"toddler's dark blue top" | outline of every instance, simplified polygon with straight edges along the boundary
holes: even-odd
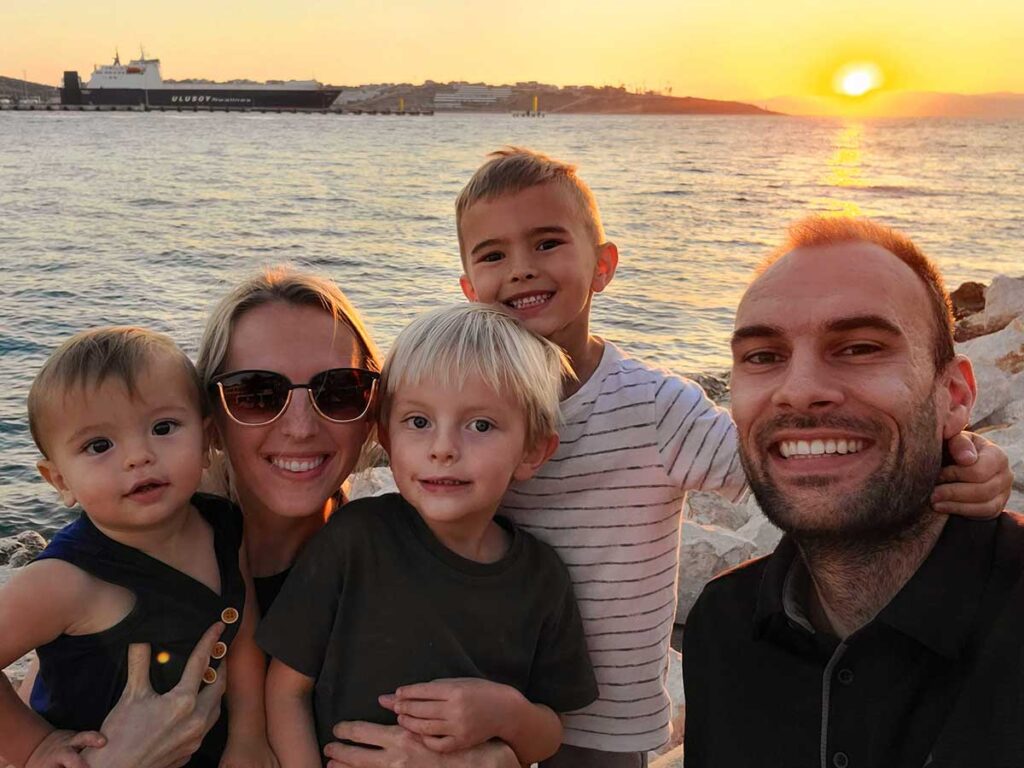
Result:
[[[242,521],[239,509],[224,498],[196,493],[191,502],[214,530],[214,546],[220,574],[221,595],[189,576],[136,549],[114,541],[98,530],[85,513],[57,533],[37,559],[61,559],[104,581],[130,590],[137,597],[135,607],[121,622],[103,632],[87,635],[62,635],[37,650],[41,667],[31,694],[31,707],[58,729],[99,730],[102,721],[118,701],[127,679],[127,646],[132,643],[150,643],[152,650],[150,677],[155,692],[164,693],[178,683],[189,655],[202,635],[229,608],[237,609],[237,620],[227,626],[220,640],[230,645],[240,625],[245,599],[245,590],[238,559],[242,538]],[[223,708],[221,716],[188,766],[217,766],[226,738],[226,717]]]

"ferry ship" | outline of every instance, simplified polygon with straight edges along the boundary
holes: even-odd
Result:
[[[270,81],[262,84],[249,81],[235,81],[220,83],[202,80],[162,81],[159,59],[146,59],[144,53],[124,66],[116,53],[112,64],[95,67],[89,81],[83,85],[77,71],[65,71],[61,91],[61,103],[69,105],[124,105],[169,108],[240,109],[297,109],[324,110],[329,108],[341,92],[341,88],[328,88],[314,80]]]

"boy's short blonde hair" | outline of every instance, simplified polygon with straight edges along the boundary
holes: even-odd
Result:
[[[429,381],[452,390],[454,398],[469,376],[478,376],[489,386],[507,398],[526,415],[526,444],[531,447],[545,437],[557,432],[562,378],[574,376],[567,359],[559,347],[526,329],[519,321],[496,307],[476,303],[458,305],[424,313],[412,321],[397,337],[386,359],[381,376],[381,398],[380,423],[386,426],[394,396],[402,388]]]
[[[462,260],[464,269],[466,265],[465,245],[461,229],[462,218],[468,209],[478,202],[518,193],[530,188],[545,184],[555,184],[568,191],[576,203],[595,246],[605,243],[605,235],[596,199],[587,184],[578,176],[576,166],[550,157],[542,153],[522,147],[509,146],[488,154],[489,159],[477,169],[456,200],[456,222]]]
[[[178,362],[193,386],[197,405],[204,419],[209,413],[209,403],[203,392],[199,376],[193,363],[171,338],[161,333],[130,326],[113,326],[92,329],[75,334],[58,347],[45,362],[31,385],[27,401],[30,431],[36,445],[43,456],[48,458],[45,446],[45,415],[71,390],[77,388],[83,390],[98,386],[112,378],[122,382],[131,397],[136,397],[138,379],[144,369],[157,357],[163,355]]]

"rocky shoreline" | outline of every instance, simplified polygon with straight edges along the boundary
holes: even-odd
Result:
[[[1024,513],[1024,279],[999,276],[988,286],[968,282],[952,293],[956,318],[956,352],[967,355],[973,362],[980,394],[972,415],[971,429],[999,445],[1008,454],[1016,482],[1007,508]],[[715,575],[750,558],[771,552],[781,535],[760,512],[753,498],[740,505],[733,505],[712,494],[690,493],[684,511],[678,590],[677,624],[682,625],[704,585]],[[46,544],[41,535],[33,531],[26,531],[0,540],[0,585],[7,581],[13,569],[26,565]],[[693,375],[716,402],[728,406],[728,375]],[[378,476],[364,479],[353,490],[353,497],[386,490],[387,480]],[[13,683],[21,682],[31,654],[4,670]],[[667,767],[681,765],[680,748],[673,748],[653,765]],[[683,698],[681,684],[673,687],[677,723],[682,726]],[[681,681],[680,661],[674,654],[671,674],[672,682]]]

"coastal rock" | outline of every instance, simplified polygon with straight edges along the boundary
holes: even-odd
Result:
[[[16,535],[0,539],[0,565],[6,565],[10,567],[20,567],[31,561],[46,545],[46,540],[38,533],[34,531],[24,531]]]
[[[684,508],[684,516],[688,519],[699,524],[720,526],[732,531],[737,531],[749,521],[751,510],[744,504],[733,504],[714,493],[706,492],[689,492],[687,496]]]
[[[8,679],[13,687],[17,689],[23,680],[31,664],[37,658],[34,650],[3,670]]]
[[[729,382],[731,373],[727,371],[716,373],[690,373],[685,376],[699,384],[711,400],[719,405],[727,406],[730,398]]]
[[[676,623],[685,623],[685,619],[706,583],[716,575],[754,556],[756,547],[753,542],[735,532],[714,525],[703,525],[684,518],[682,525]]]
[[[955,335],[957,342],[964,342],[1002,330],[1015,318],[1024,315],[1024,278],[1013,278],[1005,276],[996,276],[985,293],[985,305],[983,311],[967,317],[957,324]]]
[[[398,491],[389,467],[373,467],[352,475],[348,482],[347,494],[349,501],[368,496],[375,496]]]
[[[782,532],[771,523],[760,510],[752,496],[748,504],[753,510],[747,523],[737,531],[738,535],[750,541],[754,546],[754,557],[770,554],[778,544],[782,536]]]
[[[985,307],[986,300],[985,296],[987,288],[983,283],[967,281],[950,294],[954,317],[959,320],[982,311]]]
[[[653,760],[649,764],[650,768],[684,768],[684,756],[683,747],[680,745],[669,752],[664,754]]]
[[[1024,399],[1024,313],[999,331],[957,345],[957,351],[968,356],[972,361],[978,386],[978,399],[972,412],[972,424],[984,426],[1001,422],[1007,408]]]

